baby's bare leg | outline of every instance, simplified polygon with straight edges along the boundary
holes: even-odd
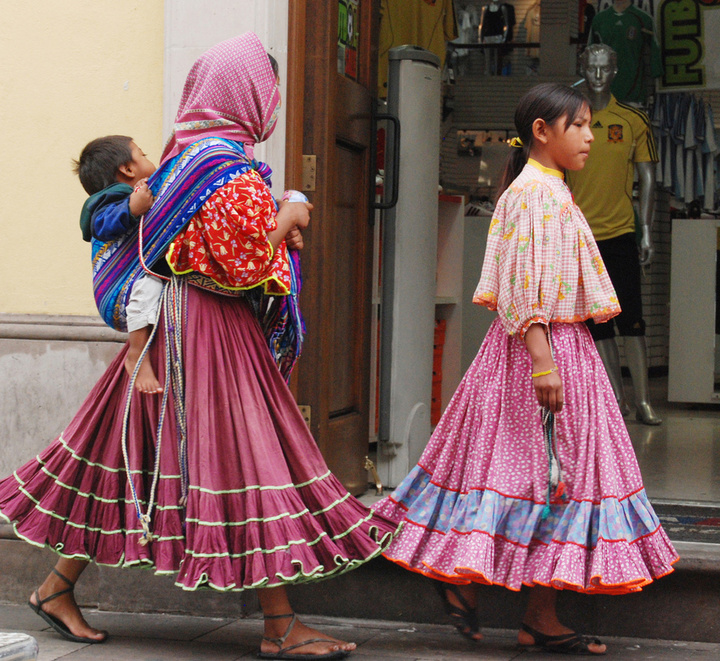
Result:
[[[136,368],[138,361],[150,335],[151,326],[145,326],[145,327],[129,332],[129,348],[125,363],[126,372],[131,376]],[[144,359],[139,367],[135,383],[135,388],[139,391],[148,394],[154,394],[161,393],[163,389],[156,376],[149,360]]]

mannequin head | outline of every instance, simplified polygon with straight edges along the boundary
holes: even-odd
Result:
[[[598,94],[609,93],[611,85],[617,72],[617,56],[614,50],[610,47],[604,44],[590,44],[583,52],[580,57],[580,65],[581,73],[585,78],[588,89],[592,94]]]

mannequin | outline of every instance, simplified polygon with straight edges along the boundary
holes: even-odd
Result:
[[[590,27],[589,43],[606,44],[616,52],[620,72],[614,79],[611,91],[618,101],[642,106],[646,103],[649,81],[662,75],[663,70],[661,52],[655,35],[653,18],[628,0],[614,0],[612,6],[597,13],[594,18]]]
[[[657,155],[647,115],[638,109],[618,102],[610,91],[617,69],[616,53],[607,45],[592,44],[582,53],[580,63],[593,113],[592,128],[595,138],[585,169],[567,174],[567,182],[589,223],[617,293],[623,312],[614,320],[605,324],[590,325],[591,332],[610,379],[615,395],[624,414],[629,412],[623,388],[619,357],[613,326],[617,326],[624,339],[625,353],[633,384],[637,419],[648,426],[662,423],[649,402],[648,365],[640,289],[640,267],[652,263],[653,247],[651,232],[654,207],[654,170]],[[634,213],[632,201],[632,185],[634,172],[638,178],[638,217]],[[635,241],[636,224],[640,234],[639,247]]]
[[[477,39],[479,22],[479,16],[477,8],[471,4],[467,4],[457,9],[456,14],[458,37],[450,43],[462,44],[477,43]],[[465,62],[470,52],[468,48],[453,48],[449,50],[450,66],[455,75],[465,75]]]
[[[480,43],[493,44],[503,43],[509,40],[510,20],[508,9],[506,5],[495,0],[491,0],[489,4],[481,7],[480,22],[478,30]],[[485,49],[485,75],[499,75],[501,67],[499,48]]]

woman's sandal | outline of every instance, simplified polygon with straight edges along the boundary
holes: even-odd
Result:
[[[442,599],[446,613],[450,616],[452,624],[456,627],[457,631],[463,636],[474,642],[480,642],[474,636],[480,632],[479,620],[475,609],[469,605],[466,599],[464,598],[457,585],[450,583],[437,581],[433,581],[435,587]],[[447,592],[451,592],[459,602],[462,608],[450,602]]]
[[[529,645],[519,644],[523,648],[537,648],[545,652],[572,655],[601,656],[606,652],[599,653],[593,652],[588,647],[592,644],[599,645],[603,644],[600,640],[581,635],[575,632],[550,636],[542,633],[523,623],[520,628],[533,637],[534,643]]]
[[[310,644],[317,643],[324,643],[337,644],[338,641],[321,638],[312,638],[291,646],[283,647],[285,641],[289,636],[298,618],[295,613],[281,615],[265,615],[263,619],[273,619],[292,618],[290,623],[283,636],[279,638],[271,638],[264,636],[262,639],[278,646],[278,651],[273,653],[258,651],[258,657],[262,659],[292,660],[301,659],[308,661],[319,659],[321,660],[342,659],[347,657],[351,652],[344,650],[339,650],[320,655],[304,654],[297,654],[291,653],[291,651]]]
[[[65,623],[56,617],[46,612],[42,609],[42,605],[62,595],[73,591],[74,587],[74,583],[54,568],[51,571],[68,584],[68,588],[59,591],[43,599],[40,600],[39,589],[35,590],[34,596],[37,603],[28,602],[29,607],[59,634],[64,638],[72,642],[94,644],[104,643],[108,638],[107,631],[104,638],[99,639],[77,636],[72,633]]]

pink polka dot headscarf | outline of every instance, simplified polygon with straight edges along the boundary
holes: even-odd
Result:
[[[273,131],[280,98],[276,77],[273,71],[267,54],[258,37],[253,32],[247,32],[239,36],[220,43],[210,49],[196,61],[187,77],[172,134],[164,150],[161,162],[178,154],[192,143],[207,137],[217,137],[244,143],[249,157],[252,158],[254,145],[267,139]]]

